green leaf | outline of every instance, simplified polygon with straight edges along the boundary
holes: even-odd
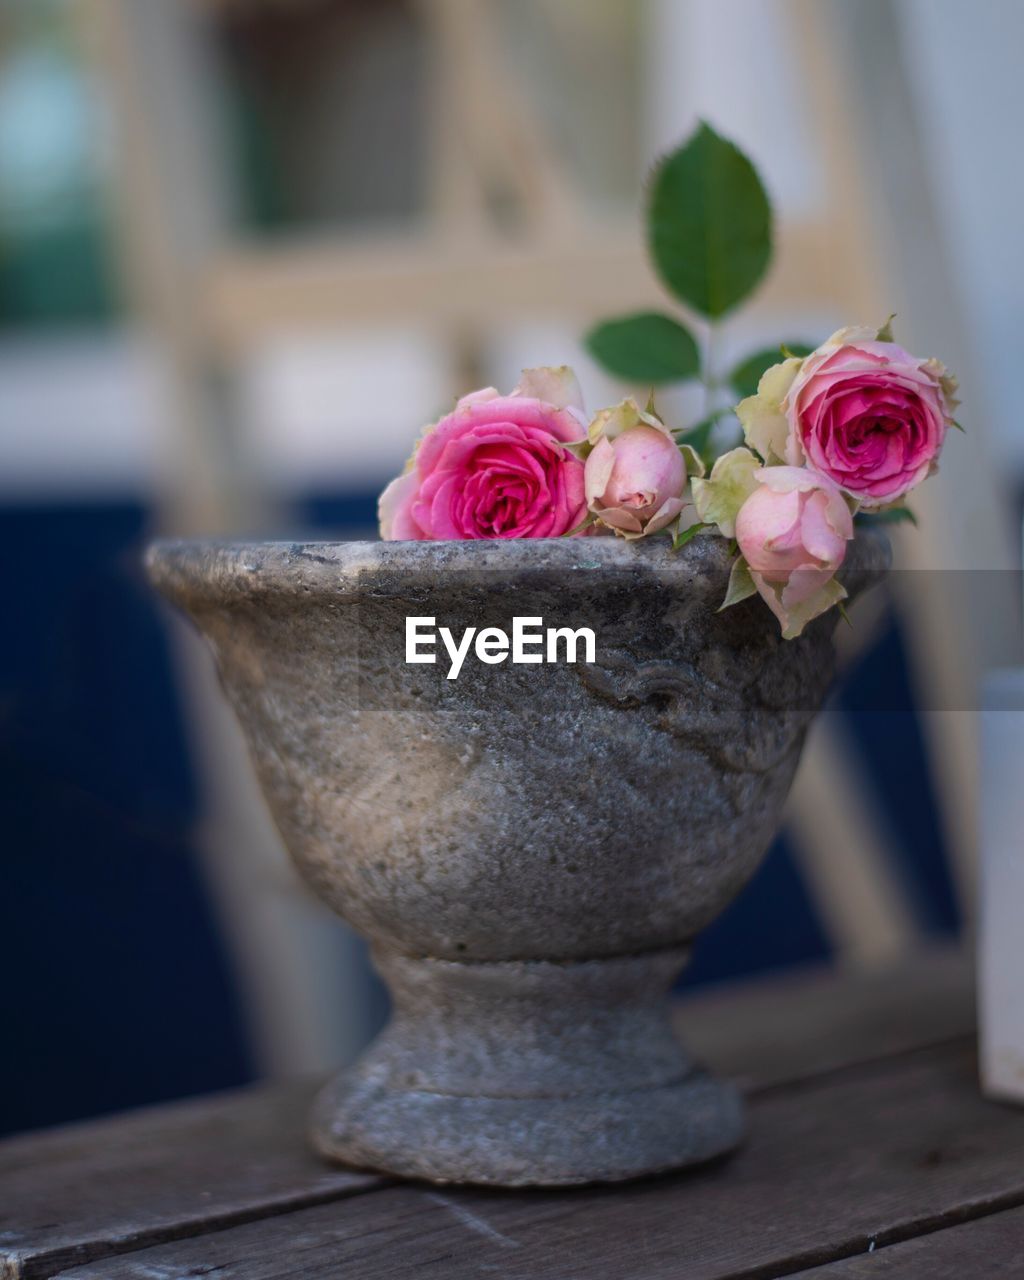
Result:
[[[741,398],[756,395],[761,376],[769,368],[782,362],[783,358],[790,356],[802,357],[810,354],[815,348],[805,343],[791,342],[782,344],[778,347],[768,348],[757,351],[735,366],[726,379]]]
[[[950,419],[951,426],[962,433],[966,434],[966,430],[960,422],[954,419]]]
[[[709,445],[712,433],[718,419],[716,415],[710,415],[688,430],[674,433],[675,439],[680,446],[687,446],[691,448],[706,462],[709,450]]]
[[[661,314],[651,312],[630,315],[602,323],[590,330],[585,339],[586,348],[602,366],[614,375],[628,381],[656,384],[693,378],[700,373],[700,357],[696,341],[690,332],[679,322]]]
[[[757,589],[750,572],[748,564],[743,557],[739,556],[734,562],[731,569],[726,596],[718,611],[719,613],[756,593]]]
[[[678,550],[683,547],[698,534],[714,526],[707,524],[698,522],[677,535],[673,542],[673,550]]]
[[[860,512],[855,518],[856,523],[863,525],[881,524],[912,523],[915,527],[919,524],[916,516],[908,507],[897,507],[886,511],[868,512]]]
[[[677,430],[672,433],[680,447],[690,447],[698,455],[706,467],[710,467],[714,460],[714,454],[710,443],[715,426],[723,418],[732,415],[733,408],[721,408],[713,411],[693,426],[684,430]]]
[[[588,513],[582,522],[572,529],[558,536],[563,537],[571,537],[592,526],[596,521],[596,516],[592,513]]]
[[[892,322],[896,317],[896,313],[891,313],[885,322],[877,331],[876,340],[882,342],[892,343],[895,341],[892,326]]]
[[[648,242],[654,265],[670,292],[706,317],[719,318],[747,296],[761,279],[770,261],[772,249],[771,209],[765,190],[751,161],[734,145],[721,137],[703,121],[689,139],[657,165],[652,178],[648,209]]]

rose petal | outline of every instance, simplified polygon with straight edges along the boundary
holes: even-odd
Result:
[[[620,509],[610,508],[601,510],[595,513],[600,521],[618,531],[640,534],[643,532],[643,524],[634,512]]]
[[[382,493],[378,503],[378,513],[382,539],[387,540],[424,540],[425,536],[422,530],[412,517],[412,508],[418,481],[415,472],[408,472],[391,481]]]
[[[559,409],[574,409],[584,412],[584,402],[577,378],[569,366],[543,367],[523,370],[518,387],[513,391],[514,396],[532,398]]]
[[[584,473],[585,497],[588,505],[600,500],[604,494],[611,476],[615,460],[614,450],[608,440],[602,437],[594,447],[586,461]]]

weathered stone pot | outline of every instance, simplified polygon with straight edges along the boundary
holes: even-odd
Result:
[[[494,543],[158,544],[148,567],[157,587],[190,614],[214,648],[227,694],[241,721],[270,807],[297,866],[313,889],[369,940],[395,1004],[391,1022],[361,1059],[322,1091],[311,1118],[313,1143],[332,1159],[402,1175],[513,1186],[620,1180],[702,1161],[733,1148],[742,1133],[741,1105],[733,1087],[704,1073],[674,1039],[666,997],[694,939],[749,879],[776,831],[807,728],[831,680],[834,614],[813,624],[799,641],[783,642],[769,610],[757,598],[718,614],[729,570],[724,540],[698,538],[677,554],[664,539],[645,544],[592,538]],[[543,618],[545,626],[591,627],[598,641],[595,663],[484,664],[471,655],[453,681],[441,646],[436,666],[405,662],[406,617],[430,616],[458,637],[467,627],[512,629],[513,615]],[[886,561],[885,543],[862,534],[850,550],[846,585],[859,590]]]

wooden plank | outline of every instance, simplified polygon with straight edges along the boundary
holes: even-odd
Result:
[[[45,1276],[77,1262],[358,1193],[382,1184],[380,1178],[329,1167],[307,1151],[304,1128],[312,1087],[307,1084],[274,1090],[247,1090],[20,1137],[0,1143],[0,1279]]]
[[[252,1090],[0,1142],[0,1275],[46,1275],[62,1266],[167,1239],[195,1235],[246,1219],[357,1192],[377,1184],[366,1176],[331,1170],[304,1150],[304,1112],[313,1084]],[[680,1002],[679,1028],[693,1049],[718,1072],[740,1076],[751,1090],[943,1040],[973,1026],[969,968],[953,953],[938,953],[913,960],[894,974],[842,976],[821,972],[755,983],[736,984]]]
[[[970,1034],[975,1028],[974,973],[967,955],[952,948],[935,948],[910,957],[898,967],[836,976],[835,970],[819,970],[735,984],[688,996],[679,1003],[675,1020],[676,1030],[696,1055],[719,1073],[735,1078],[750,1091]]]
[[[539,1193],[395,1187],[352,1201],[324,1206],[77,1269],[65,1280],[142,1280],[217,1272],[218,1280],[278,1280],[299,1275],[352,1275],[364,1280],[501,1275],[506,1280],[679,1280],[720,1280],[787,1274],[956,1223],[1024,1203],[1024,1112],[987,1101],[978,1092],[973,1046],[946,1045],[829,1075],[816,1082],[771,1090],[754,1101],[749,1143],[733,1160],[684,1175],[614,1188]]]
[[[996,1277],[1011,1277],[1016,1280],[1024,1273],[1024,1208],[999,1213],[965,1224],[798,1273],[792,1280],[881,1280],[889,1275],[904,1280],[991,1280]]]

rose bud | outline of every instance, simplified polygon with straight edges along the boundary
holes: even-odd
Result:
[[[652,415],[642,413],[632,402],[627,402],[598,416],[591,428],[591,439],[597,439],[585,465],[585,493],[588,509],[598,521],[627,539],[643,537],[663,529],[679,516],[684,504],[683,494],[687,481],[687,469],[683,454],[667,429]]]
[[[854,534],[852,513],[837,486],[806,468],[781,466],[762,468],[753,474],[759,485],[741,507],[736,518],[736,538],[756,588],[780,620],[786,639],[798,635],[807,622],[845,597],[845,591],[833,578],[845,558],[847,544]]]

